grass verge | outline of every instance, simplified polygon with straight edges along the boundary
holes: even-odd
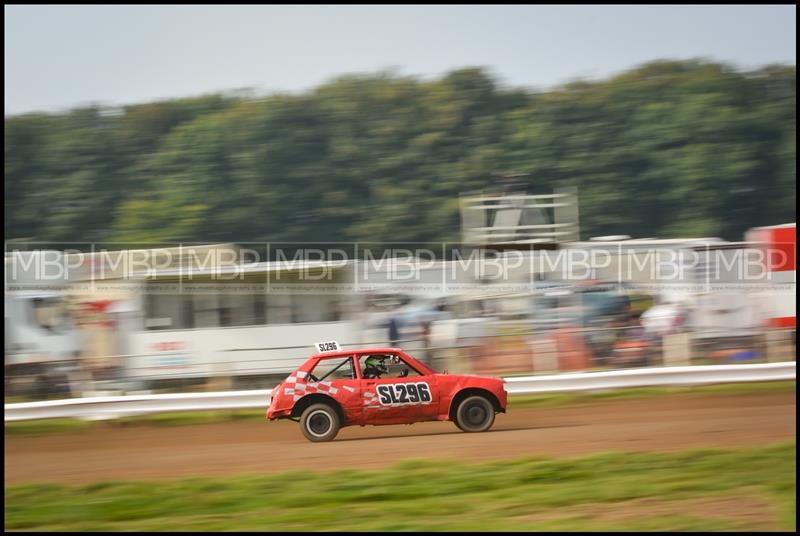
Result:
[[[536,395],[522,395],[509,397],[509,411],[519,408],[548,408],[596,402],[608,400],[641,399],[663,396],[704,395],[724,395],[733,396],[766,393],[796,392],[796,381],[773,381],[769,382],[738,383],[684,387],[653,387],[620,389],[597,392],[544,394]],[[264,420],[266,407],[262,409],[201,411],[155,414],[121,418],[110,421],[89,422],[76,419],[46,419],[5,423],[5,436],[38,435],[85,430],[92,426],[101,425],[123,426],[136,425],[169,426],[207,424],[246,419],[253,420]]]
[[[674,396],[687,395],[718,395],[737,396],[767,393],[796,392],[796,382],[791,380],[785,381],[751,382],[689,386],[646,387],[616,389],[603,391],[558,393],[537,395],[521,395],[509,397],[509,404],[510,408],[533,407],[554,407],[610,400],[637,399],[643,399],[670,395]]]
[[[240,530],[279,531],[324,530],[447,531],[490,530],[617,531],[795,530],[796,446],[793,441],[760,448],[696,450],[673,454],[611,453],[571,459],[528,458],[472,465],[429,460],[409,461],[381,471],[344,471],[333,473],[292,472],[278,475],[154,482],[105,482],[82,486],[45,484],[13,486],[5,489],[5,529],[49,531],[199,531]]]

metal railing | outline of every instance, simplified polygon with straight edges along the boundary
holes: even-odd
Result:
[[[744,365],[728,365],[654,368],[597,372],[568,373],[554,375],[506,378],[506,390],[511,395],[596,390],[646,386],[685,385],[759,381],[796,380],[796,362]],[[259,390],[151,395],[100,397],[8,404],[4,406],[5,422],[51,418],[75,418],[87,420],[100,420],[154,413],[203,410],[222,410],[256,408],[266,409],[269,405],[271,389]]]

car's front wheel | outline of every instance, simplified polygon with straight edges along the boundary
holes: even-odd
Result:
[[[494,408],[491,402],[483,396],[477,395],[468,397],[459,403],[455,417],[455,423],[462,431],[469,432],[482,432],[488,430],[493,425],[495,418],[495,413]]]
[[[304,410],[301,416],[300,423],[303,434],[309,440],[313,442],[319,442],[330,441],[334,439],[338,433],[340,426],[339,416],[335,409],[329,405],[324,403],[313,404]]]

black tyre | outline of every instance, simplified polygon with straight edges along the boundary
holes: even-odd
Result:
[[[312,442],[323,442],[333,440],[337,435],[341,425],[339,416],[335,409],[328,404],[322,403],[317,403],[310,406],[303,411],[300,421],[301,429],[305,437]]]
[[[459,429],[465,432],[482,432],[488,430],[493,425],[495,418],[495,411],[491,401],[483,396],[475,395],[465,399],[457,406],[455,422]]]

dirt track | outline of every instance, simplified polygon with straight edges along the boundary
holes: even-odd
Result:
[[[123,479],[159,479],[192,476],[258,474],[295,469],[323,470],[384,467],[409,458],[444,458],[475,461],[531,455],[570,456],[601,451],[672,451],[695,447],[751,446],[796,438],[796,393],[774,393],[742,396],[700,395],[668,396],[642,400],[612,401],[560,408],[511,410],[507,415],[499,415],[491,432],[480,434],[464,434],[449,422],[343,429],[333,443],[313,444],[304,439],[297,424],[290,421],[273,422],[245,421],[204,425],[168,427],[101,425],[86,431],[39,437],[7,437],[5,443],[5,485],[35,481],[78,483]]]

